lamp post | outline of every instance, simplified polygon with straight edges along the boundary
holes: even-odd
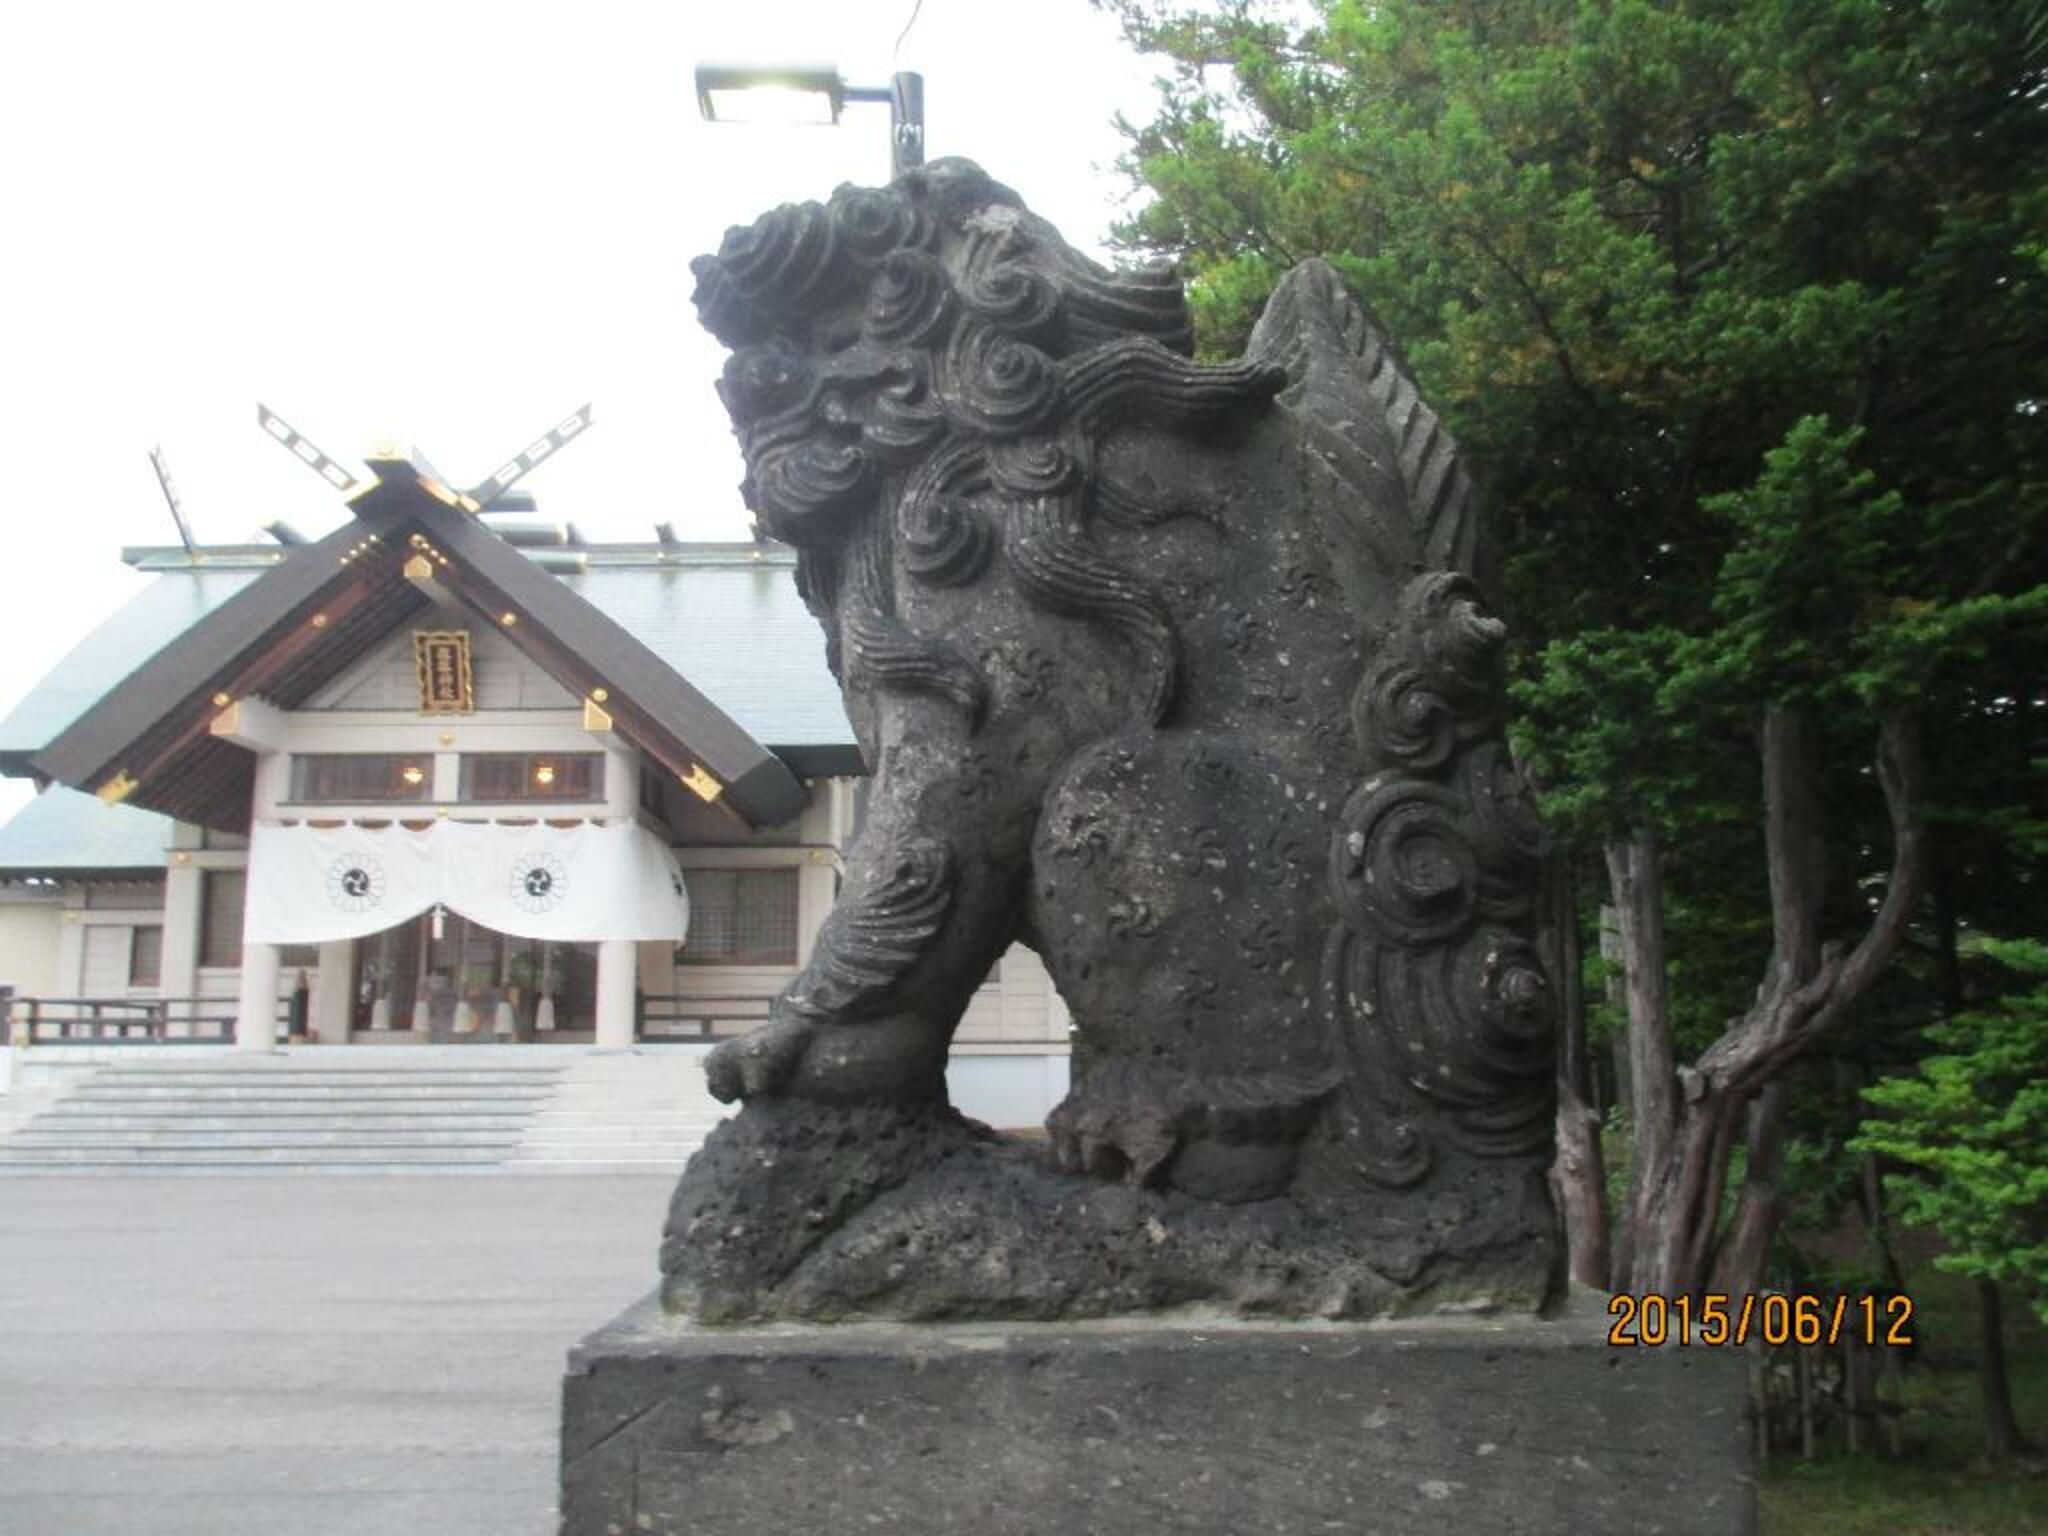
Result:
[[[836,124],[845,103],[886,103],[891,111],[890,166],[891,180],[924,163],[924,125],[923,76],[915,72],[896,72],[885,85],[864,86],[848,84],[833,65],[699,64],[694,74],[700,113],[707,122],[759,121],[766,120]]]

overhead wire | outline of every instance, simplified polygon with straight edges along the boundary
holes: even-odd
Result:
[[[922,8],[923,0],[915,0],[908,19],[899,33],[892,51],[892,67],[900,54],[903,43],[918,20]]]

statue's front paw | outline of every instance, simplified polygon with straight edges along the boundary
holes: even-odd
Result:
[[[781,1020],[769,1022],[746,1036],[722,1043],[705,1060],[706,1085],[713,1097],[724,1103],[774,1095],[782,1091],[795,1072],[813,1035],[813,1025],[797,1021]]]

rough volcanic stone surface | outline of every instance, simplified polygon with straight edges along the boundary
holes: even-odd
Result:
[[[1077,1178],[1056,1168],[1045,1146],[1002,1137],[945,1109],[767,1103],[721,1124],[696,1156],[674,1197],[662,1254],[668,1304],[701,1321],[1110,1317],[1205,1302],[1251,1315],[1357,1317],[1435,1310],[1533,1312],[1549,1292],[1550,1208],[1541,1179],[1509,1167],[1500,1176],[1523,1180],[1521,1190],[1488,1186],[1343,1208],[1286,1197],[1223,1205],[1176,1191]]]
[[[675,1318],[650,1299],[576,1350],[564,1391],[563,1536],[670,1536],[684,1532],[978,1532],[993,1536],[1371,1532],[1375,1535],[1748,1536],[1756,1527],[1741,1351],[1610,1349],[1599,1316],[1564,1321],[1447,1319],[1395,1324],[1249,1324],[1242,1320],[705,1329]]]
[[[970,163],[942,160],[883,187],[771,210],[696,264],[701,319],[733,352],[719,384],[748,465],[744,492],[764,532],[790,544],[873,779],[836,908],[764,1027],[710,1056],[711,1090],[745,1107],[684,1174],[664,1252],[670,1302],[715,1316],[1085,1316],[1199,1300],[1253,1313],[1352,1316],[1542,1301],[1557,1267],[1543,1174],[1552,1154],[1553,1002],[1531,935],[1543,834],[1506,750],[1493,558],[1453,443],[1365,309],[1319,261],[1288,274],[1237,362],[1195,363],[1182,289],[1169,270],[1107,273]],[[1072,1090],[1050,1116],[1045,1156],[995,1143],[946,1111],[944,1065],[960,1016],[996,958],[1018,940],[1042,955],[1079,1031]]]

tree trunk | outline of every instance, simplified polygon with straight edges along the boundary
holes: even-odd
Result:
[[[1759,1289],[1771,1245],[1783,1215],[1784,1201],[1777,1178],[1783,1151],[1788,1093],[1784,1080],[1770,1083],[1758,1096],[1751,1109],[1746,1170],[1742,1195],[1726,1236],[1721,1239],[1714,1260],[1712,1290],[1732,1295],[1752,1293]]]
[[[1600,963],[1607,969],[1606,1000],[1608,1008],[1627,1009],[1627,990],[1622,984],[1621,919],[1616,916],[1612,900],[1600,902]],[[1622,1119],[1634,1123],[1636,1108],[1629,1079],[1628,1031],[1624,1029],[1610,1036],[1607,1042],[1607,1069],[1614,1079],[1614,1107],[1621,1111]],[[1609,895],[1613,895],[1612,864],[1610,859]]]
[[[1583,995],[1580,983],[1578,929],[1570,865],[1564,857],[1551,860],[1545,871],[1541,940],[1546,968],[1554,982],[1560,1006],[1555,1157],[1550,1176],[1554,1196],[1565,1226],[1569,1275],[1576,1284],[1604,1290],[1608,1282],[1608,1230],[1599,1116],[1590,1106],[1590,1060],[1587,1052]]]
[[[1870,1249],[1884,1288],[1893,1293],[1904,1291],[1903,1273],[1892,1243],[1879,1160],[1875,1153],[1867,1152],[1861,1155],[1860,1179],[1863,1213]],[[1863,1064],[1857,1063],[1853,1069],[1859,1098],[1868,1074]]]
[[[1606,849],[1624,955],[1636,1136],[1627,1220],[1615,1238],[1617,1287],[1674,1294],[1701,1290],[1716,1251],[1721,1193],[1741,1109],[1832,1028],[1865,994],[1897,948],[1920,892],[1925,843],[1918,820],[1919,758],[1917,716],[1904,706],[1889,711],[1881,721],[1877,768],[1892,826],[1893,858],[1883,900],[1852,952],[1820,942],[1824,864],[1812,718],[1806,706],[1775,705],[1766,710],[1760,733],[1774,944],[1755,1002],[1690,1068],[1675,1071],[1663,979],[1662,904],[1654,835],[1644,831]],[[1775,1229],[1774,1210],[1759,1202],[1745,1243],[1760,1254]]]
[[[1843,1340],[1840,1346],[1843,1418],[1847,1449],[1853,1456],[1862,1450],[1864,1417],[1868,1410],[1865,1387],[1867,1352],[1851,1337]]]
[[[1546,862],[1541,886],[1542,914],[1539,938],[1543,960],[1558,1000],[1558,1041],[1557,1066],[1560,1084],[1568,1086],[1579,1100],[1590,1107],[1594,1103],[1592,1066],[1588,1049],[1580,956],[1580,932],[1577,915],[1574,869],[1569,857],[1557,856]]]
[[[1815,1400],[1813,1388],[1810,1351],[1807,1347],[1794,1345],[1793,1349],[1802,1459],[1808,1462],[1814,1461],[1817,1445]]]
[[[1667,1201],[1677,1123],[1677,1097],[1666,987],[1663,879],[1656,829],[1644,825],[1604,849],[1622,964],[1622,986],[1628,1022],[1628,1099],[1632,1112],[1631,1169],[1625,1227],[1613,1256],[1618,1289],[1653,1289],[1653,1281],[1642,1272],[1644,1243],[1670,1218]]]
[[[1579,1100],[1569,1085],[1560,1083],[1558,1092],[1556,1157],[1551,1173],[1552,1188],[1565,1225],[1569,1259],[1569,1273],[1573,1283],[1601,1291],[1609,1286],[1610,1264],[1599,1116]]]
[[[1980,1328],[1980,1385],[1985,1417],[1987,1456],[1999,1465],[2009,1461],[2024,1446],[2011,1399],[2004,1334],[2002,1295],[1998,1282],[1980,1276],[1976,1281]]]

